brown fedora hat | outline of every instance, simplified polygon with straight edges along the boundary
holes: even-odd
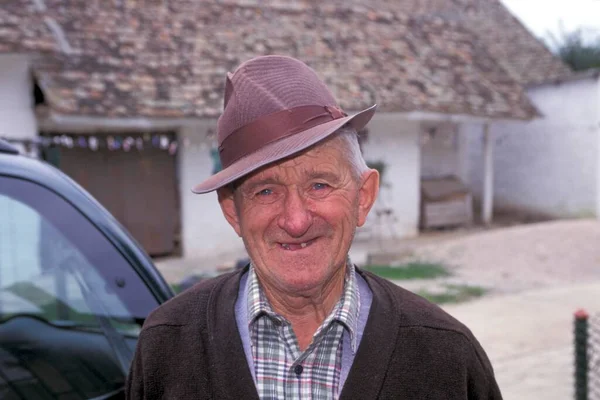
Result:
[[[261,56],[242,63],[233,74],[227,74],[224,98],[224,110],[217,123],[217,134],[220,158],[223,169],[191,189],[196,193],[206,193],[222,187],[266,165],[290,156],[316,144],[347,124],[359,131],[366,125],[375,113],[376,104],[354,115],[348,116],[338,107],[333,95],[313,70],[301,61],[285,56]]]

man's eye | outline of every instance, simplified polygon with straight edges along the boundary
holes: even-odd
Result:
[[[257,192],[257,196],[267,196],[272,194],[274,192],[270,189],[264,189]]]
[[[329,186],[329,185],[325,183],[314,183],[313,186],[314,189],[317,190],[322,190],[330,187]]]

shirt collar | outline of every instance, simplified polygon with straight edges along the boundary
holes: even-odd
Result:
[[[258,318],[264,315],[267,315],[272,318],[279,319],[277,314],[273,311],[259,282],[252,263],[250,263],[248,274],[247,286],[248,298],[248,324],[250,325]]]
[[[355,353],[357,349],[357,337],[356,333],[358,328],[360,305],[360,296],[357,281],[355,268],[348,257],[344,286],[344,290],[340,299],[334,307],[331,314],[333,318],[326,318],[325,321],[332,319],[342,324],[350,336],[352,349]],[[247,303],[248,317],[248,325],[250,326],[260,317],[267,316],[277,321],[282,324],[287,322],[285,318],[274,311],[273,310],[260,284],[252,263],[250,263],[248,274],[247,287],[248,299]]]

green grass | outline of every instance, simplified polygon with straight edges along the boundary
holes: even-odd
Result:
[[[398,266],[372,265],[366,265],[363,269],[371,272],[381,277],[392,280],[403,280],[426,279],[430,279],[449,276],[450,274],[446,268],[443,265],[435,263],[419,262],[413,262]]]
[[[67,321],[74,324],[80,325],[84,325],[89,328],[95,328],[100,329],[99,320],[94,312],[84,307],[87,311],[83,312],[77,310],[73,308],[67,303],[58,298],[53,294],[28,282],[18,282],[4,289],[19,297],[28,301],[36,306],[40,309],[41,313],[33,313],[51,323],[55,323],[59,321]],[[133,320],[129,320],[127,317],[123,318],[108,316],[109,320],[113,327],[121,332],[132,332],[136,334],[139,328]],[[4,320],[20,314],[18,313],[7,313],[1,315]]]
[[[96,324],[95,316],[90,313],[82,313],[74,309],[53,294],[46,291],[28,282],[17,282],[4,290],[11,292],[17,296],[30,302],[38,307],[42,312],[39,316],[49,321],[67,320],[83,324]]]
[[[181,289],[181,285],[177,283],[171,283],[170,285],[172,289],[175,294],[179,294],[182,290]]]
[[[462,285],[453,285],[449,284],[445,285],[446,291],[441,293],[433,292],[426,290],[421,290],[416,293],[434,303],[439,304],[460,303],[478,298],[484,295],[487,291],[486,289],[478,286]]]

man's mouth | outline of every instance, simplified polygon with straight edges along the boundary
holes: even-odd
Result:
[[[296,250],[300,250],[305,248],[311,245],[317,239],[312,239],[310,240],[305,242],[297,243],[279,243],[281,248],[285,250],[295,251]]]

